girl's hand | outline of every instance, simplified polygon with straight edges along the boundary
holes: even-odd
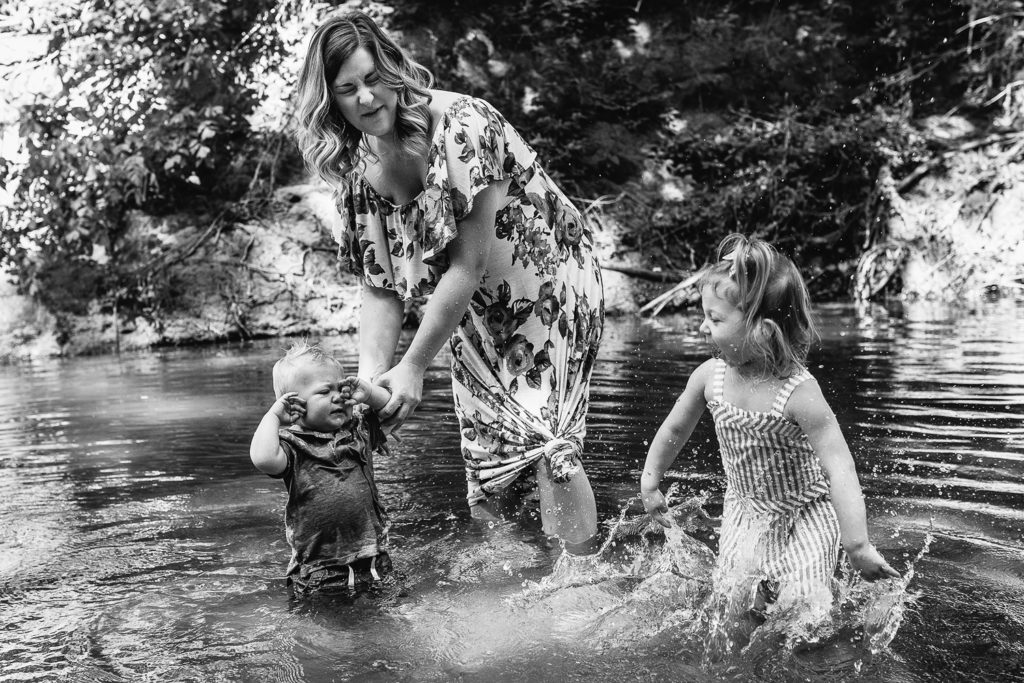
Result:
[[[846,552],[852,566],[868,581],[890,578],[900,578],[900,574],[889,565],[873,545],[869,543],[864,543],[852,548],[847,548]]]
[[[664,527],[668,529],[671,525],[665,515],[668,513],[667,501],[659,488],[649,492],[641,490],[641,499],[646,511],[651,517],[655,521]]]
[[[306,411],[305,406],[305,401],[298,396],[297,392],[287,392],[277,399],[268,412],[276,416],[281,426],[290,426],[296,422],[305,415]]]
[[[400,363],[377,378],[375,384],[390,389],[391,397],[388,403],[377,412],[382,419],[381,425],[385,432],[393,432],[399,429],[415,410],[421,401],[424,375],[424,369],[404,362]]]

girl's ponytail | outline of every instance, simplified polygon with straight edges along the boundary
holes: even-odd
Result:
[[[747,350],[770,373],[781,377],[788,376],[804,363],[811,343],[818,335],[811,314],[810,300],[803,278],[791,260],[780,254],[769,244],[757,238],[748,238],[740,234],[732,234],[723,239],[717,251],[718,261],[702,279],[700,286],[727,278],[732,286],[728,288],[729,299],[743,312],[746,332],[745,345]]]

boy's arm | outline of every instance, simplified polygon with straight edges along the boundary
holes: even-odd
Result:
[[[659,488],[663,474],[670,467],[689,438],[706,407],[705,389],[714,369],[714,360],[709,360],[697,368],[690,377],[685,388],[654,437],[647,455],[640,481],[641,499],[645,508],[655,521],[668,528],[669,524],[664,515],[667,510],[667,503]]]
[[[255,467],[267,475],[279,475],[287,468],[287,456],[280,443],[278,432],[281,427],[292,424],[303,411],[300,401],[294,392],[289,392],[278,399],[263,417],[254,434],[250,446],[250,457]]]
[[[853,459],[838,422],[816,381],[810,380],[799,385],[787,403],[786,410],[806,433],[829,482],[832,501],[839,521],[842,543],[853,565],[869,580],[899,576],[898,572],[891,568],[871,544],[868,535],[864,499]]]

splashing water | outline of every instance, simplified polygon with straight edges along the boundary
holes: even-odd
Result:
[[[755,610],[740,611],[729,578],[715,575],[716,554],[702,539],[714,522],[704,511],[708,496],[700,495],[670,506],[669,515],[673,525],[665,530],[646,515],[627,517],[630,504],[624,506],[610,528],[607,540],[595,555],[577,556],[563,551],[549,576],[525,583],[522,591],[506,600],[514,610],[532,611],[542,604],[547,610],[561,611],[560,636],[602,651],[617,648],[671,651],[709,672],[746,670],[760,677],[799,672],[833,675],[844,671],[853,673],[887,648],[916,597],[908,588],[914,576],[914,565],[928,552],[931,536],[900,578],[872,583],[861,579],[845,560],[831,593]]]
[[[1024,662],[1024,307],[995,307],[968,317],[937,317],[921,309],[890,313],[874,307],[867,318],[845,306],[819,308],[824,339],[813,369],[855,449],[872,537],[904,577],[899,581],[860,585],[842,574],[825,629],[804,635],[803,624],[784,624],[781,612],[756,629],[742,652],[710,650],[706,669],[700,627],[712,595],[715,536],[696,522],[684,532],[679,521],[665,534],[621,506],[633,493],[648,443],[694,367],[705,359],[694,317],[609,321],[591,389],[586,466],[601,517],[619,530],[597,558],[566,557],[544,537],[532,505],[512,526],[482,527],[466,510],[458,425],[452,414],[448,360],[441,356],[428,371],[418,417],[403,428],[404,443],[376,464],[381,495],[392,513],[395,569],[403,575],[401,595],[357,599],[352,604],[293,607],[282,578],[290,553],[280,526],[285,498],[280,484],[256,472],[246,456],[254,420],[266,410],[271,368],[284,343],[279,339],[110,357],[92,357],[0,367],[0,623],[0,681],[258,680],[575,681],[661,680],[710,681],[847,681],[1017,680]],[[707,511],[717,513],[725,484],[711,422],[703,419],[694,432],[690,457],[664,480],[680,482],[685,496],[708,490]],[[327,340],[354,367],[355,339]]]

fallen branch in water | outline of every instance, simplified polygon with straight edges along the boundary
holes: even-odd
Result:
[[[687,276],[688,272],[671,270],[669,271],[657,271],[647,268],[643,268],[621,264],[602,262],[601,265],[602,269],[619,272],[636,278],[659,282],[670,282],[677,281]]]
[[[665,292],[652,300],[639,309],[639,314],[650,312],[652,316],[656,315],[668,305],[678,299],[685,297],[690,301],[695,301],[699,296],[696,285],[705,270],[701,269],[694,273]]]

